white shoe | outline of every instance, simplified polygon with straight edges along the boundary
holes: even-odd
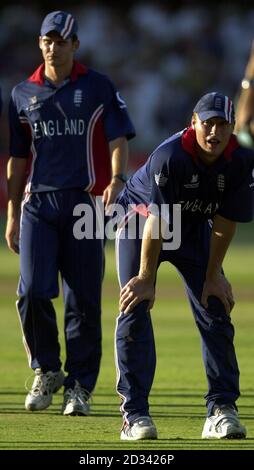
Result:
[[[129,425],[126,421],[123,426],[120,437],[121,440],[140,440],[157,439],[157,431],[155,426],[152,420],[149,416],[144,416],[136,419]]]
[[[88,416],[90,413],[90,405],[88,401],[90,398],[90,394],[88,391],[81,387],[79,383],[76,380],[74,389],[69,388],[65,391],[64,395],[64,399],[63,403],[62,410],[63,415],[75,416],[79,415],[80,416]]]
[[[244,426],[240,423],[237,412],[232,406],[228,405],[224,405],[215,409],[214,414],[206,419],[202,434],[202,439],[220,439],[224,438],[231,439],[244,439],[246,436],[246,430]]]
[[[25,408],[30,411],[38,411],[46,409],[52,402],[52,394],[57,392],[62,386],[64,381],[64,374],[62,370],[55,372],[49,371],[45,373],[42,373],[41,369],[37,368],[35,371],[35,377],[33,382],[32,387],[27,396],[25,402]]]

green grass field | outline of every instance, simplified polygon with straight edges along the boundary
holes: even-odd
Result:
[[[113,342],[118,300],[118,287],[114,264],[113,246],[108,246],[106,272],[103,293],[103,354],[100,376],[94,393],[91,417],[63,417],[60,413],[62,398],[60,391],[54,398],[52,406],[43,412],[29,413],[24,410],[24,401],[26,393],[24,385],[28,376],[32,382],[32,372],[28,368],[25,352],[23,348],[19,323],[15,307],[18,272],[18,257],[7,251],[4,244],[0,244],[0,326],[1,338],[0,347],[1,369],[0,404],[0,449],[69,449],[84,450],[101,449],[162,450],[231,449],[254,450],[254,395],[253,372],[254,346],[253,336],[254,324],[254,248],[252,242],[254,235],[253,225],[240,232],[231,248],[225,263],[225,267],[228,277],[232,281],[237,302],[233,315],[236,332],[235,342],[241,374],[241,387],[242,395],[238,402],[241,420],[247,426],[248,436],[247,440],[211,441],[202,441],[200,437],[206,411],[203,397],[206,392],[206,381],[201,358],[200,341],[181,282],[173,268],[165,264],[160,268],[157,287],[157,299],[153,312],[154,327],[157,347],[157,369],[154,384],[150,398],[151,412],[158,429],[159,437],[158,441],[120,442],[119,435],[121,420],[119,409],[119,400],[115,390],[114,346]],[[61,342],[63,345],[62,322],[62,303],[60,299],[55,302],[57,308]],[[61,357],[64,361],[64,347]]]

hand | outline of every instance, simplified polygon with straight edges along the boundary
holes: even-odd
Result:
[[[8,217],[7,222],[5,236],[7,243],[8,246],[10,250],[17,254],[19,254],[19,242],[20,222],[19,217]]]
[[[203,289],[201,300],[201,304],[206,308],[208,308],[208,296],[215,296],[220,299],[224,306],[227,314],[229,316],[235,304],[233,296],[232,288],[230,284],[224,275],[221,273],[211,279],[207,279],[204,284]]]
[[[137,276],[131,279],[121,290],[120,295],[119,307],[120,311],[126,314],[130,313],[134,308],[137,305],[144,300],[149,300],[147,311],[149,311],[153,306],[155,299],[155,292],[154,285],[144,279],[140,278]]]
[[[111,215],[110,210],[110,205],[113,204],[116,198],[119,193],[123,188],[125,184],[125,183],[120,180],[116,178],[113,178],[110,183],[105,189],[103,193],[102,200],[105,205],[105,211],[106,215]]]

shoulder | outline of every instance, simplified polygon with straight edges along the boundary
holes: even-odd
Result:
[[[27,81],[26,80],[19,83],[15,86],[13,88],[11,92],[10,103],[10,107],[12,108],[14,107],[18,109],[19,111],[22,106],[23,98],[27,83]]]
[[[232,156],[232,160],[233,166],[237,167],[248,168],[249,166],[254,164],[254,150],[246,147],[239,146],[233,151]]]
[[[232,152],[230,163],[229,161],[228,169],[229,187],[232,188],[236,188],[240,186],[246,182],[249,184],[253,184],[254,172],[254,151],[251,149],[239,146]]]
[[[88,70],[88,76],[93,80],[99,83],[101,83],[107,85],[112,85],[113,83],[113,82],[109,76],[94,69],[90,68]]]
[[[254,158],[254,149],[248,148],[240,145],[235,149],[234,153],[240,158],[250,158],[250,159]]]
[[[115,86],[111,79],[106,75],[97,71],[98,70],[90,69],[89,67],[87,76],[88,78],[89,88],[92,93],[93,93],[98,97],[105,103],[111,101],[113,97],[117,95],[117,91]]]
[[[11,95],[13,98],[18,97],[21,92],[26,88],[27,84],[27,80],[25,80],[21,82],[14,86],[11,92]]]
[[[172,165],[179,164],[184,159],[185,153],[182,147],[182,136],[184,131],[180,131],[162,142],[153,152],[151,155],[151,159],[156,160],[164,161],[169,163]]]
[[[13,88],[11,94],[12,98],[19,98],[17,97],[22,96],[25,94],[33,93],[35,89],[38,89],[38,85],[32,82],[28,79],[24,79],[26,80],[20,82],[16,85]]]
[[[24,80],[16,85],[12,90],[11,92],[10,103],[10,109],[11,109],[15,108],[19,114],[26,106],[27,106],[32,96],[36,95],[37,90],[34,84],[30,83],[29,80]]]

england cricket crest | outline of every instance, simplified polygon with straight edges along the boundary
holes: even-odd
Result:
[[[83,99],[83,91],[80,89],[76,89],[74,95],[74,102],[75,106],[79,107],[82,103]]]
[[[222,192],[223,190],[224,192],[225,186],[225,178],[223,174],[218,174],[217,179],[217,184],[218,190]]]

